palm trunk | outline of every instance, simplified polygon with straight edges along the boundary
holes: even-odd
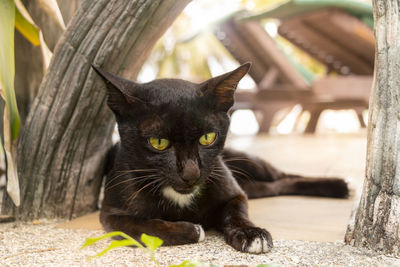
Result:
[[[3,213],[14,213],[19,219],[26,220],[43,217],[54,217],[71,218],[95,210],[98,199],[102,178],[105,155],[111,144],[110,136],[114,127],[113,118],[106,105],[106,91],[103,84],[90,67],[91,63],[127,78],[135,78],[141,66],[157,40],[190,0],[97,0],[83,2],[57,45],[47,73],[42,82],[19,139],[18,150],[18,163],[21,188],[21,206],[16,209],[8,198],[3,201]]]
[[[367,168],[362,197],[353,222],[349,225],[345,239],[346,243],[358,246],[363,246],[386,253],[400,255],[400,153],[400,55],[400,0],[374,0],[373,5],[375,22],[376,46],[376,56],[374,88],[371,94],[368,133]]]

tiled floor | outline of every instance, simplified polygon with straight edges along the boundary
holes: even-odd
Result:
[[[353,189],[361,188],[364,175],[366,148],[366,134],[362,132],[357,134],[312,135],[284,136],[233,137],[229,138],[227,145],[259,156],[287,172],[316,176],[339,176],[350,180],[350,184]],[[343,239],[344,234],[354,201],[354,194],[349,200],[289,196],[250,200],[249,205],[250,216],[256,225],[264,227],[270,231],[274,239],[291,239],[317,241],[334,241]],[[63,225],[60,227],[75,228],[99,229],[98,214],[93,214]]]

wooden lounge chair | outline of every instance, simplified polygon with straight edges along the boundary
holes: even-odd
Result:
[[[248,108],[261,111],[263,117],[260,127],[260,132],[268,132],[274,115],[278,111],[283,108],[301,104],[304,110],[310,112],[311,117],[305,131],[309,133],[315,132],[319,116],[324,109],[353,109],[357,112],[361,125],[365,126],[361,113],[368,108],[369,92],[372,82],[374,50],[374,42],[372,30],[357,18],[336,7],[329,7],[320,9],[313,9],[309,12],[303,11],[283,20],[279,28],[279,33],[327,66],[328,70],[339,75],[316,80],[309,76],[302,66],[298,66],[281,50],[273,39],[268,35],[259,22],[260,15],[238,20],[236,16],[222,23],[216,32],[216,36],[240,63],[251,61],[253,65],[249,73],[257,85],[256,93],[238,93],[235,109]]]

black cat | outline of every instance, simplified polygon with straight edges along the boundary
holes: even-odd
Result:
[[[223,234],[227,243],[239,251],[254,253],[267,252],[273,245],[270,233],[264,229],[258,228],[248,219],[247,198],[273,196],[286,194],[334,197],[345,198],[348,194],[348,188],[343,180],[336,178],[306,178],[296,175],[288,175],[276,169],[269,164],[259,159],[240,152],[224,149],[224,145],[229,125],[228,111],[234,102],[234,92],[240,79],[248,72],[251,64],[247,63],[232,71],[199,84],[177,79],[160,79],[144,84],[140,84],[121,78],[95,67],[96,72],[104,79],[109,92],[108,103],[117,120],[121,141],[109,154],[109,169],[101,211],[100,219],[106,231],[122,231],[136,239],[143,233],[159,237],[164,240],[164,245],[177,245],[200,242],[204,239],[204,229],[214,228]]]

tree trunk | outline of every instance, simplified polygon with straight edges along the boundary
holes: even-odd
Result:
[[[97,0],[84,2],[70,22],[66,31],[57,45],[47,73],[42,82],[21,134],[18,146],[18,163],[21,188],[21,206],[16,209],[8,198],[3,203],[3,213],[14,213],[17,218],[24,220],[43,217],[57,217],[70,218],[95,210],[101,184],[105,155],[111,144],[110,138],[114,125],[111,113],[106,105],[106,91],[102,82],[90,67],[91,63],[127,78],[135,78],[141,66],[157,40],[190,0]]]
[[[353,222],[349,225],[345,239],[346,243],[358,246],[362,246],[389,254],[400,255],[400,164],[400,113],[400,16],[400,0],[373,0],[373,6],[375,22],[376,48],[376,58],[373,89],[371,94],[368,133],[367,163],[366,174],[361,200]]]

